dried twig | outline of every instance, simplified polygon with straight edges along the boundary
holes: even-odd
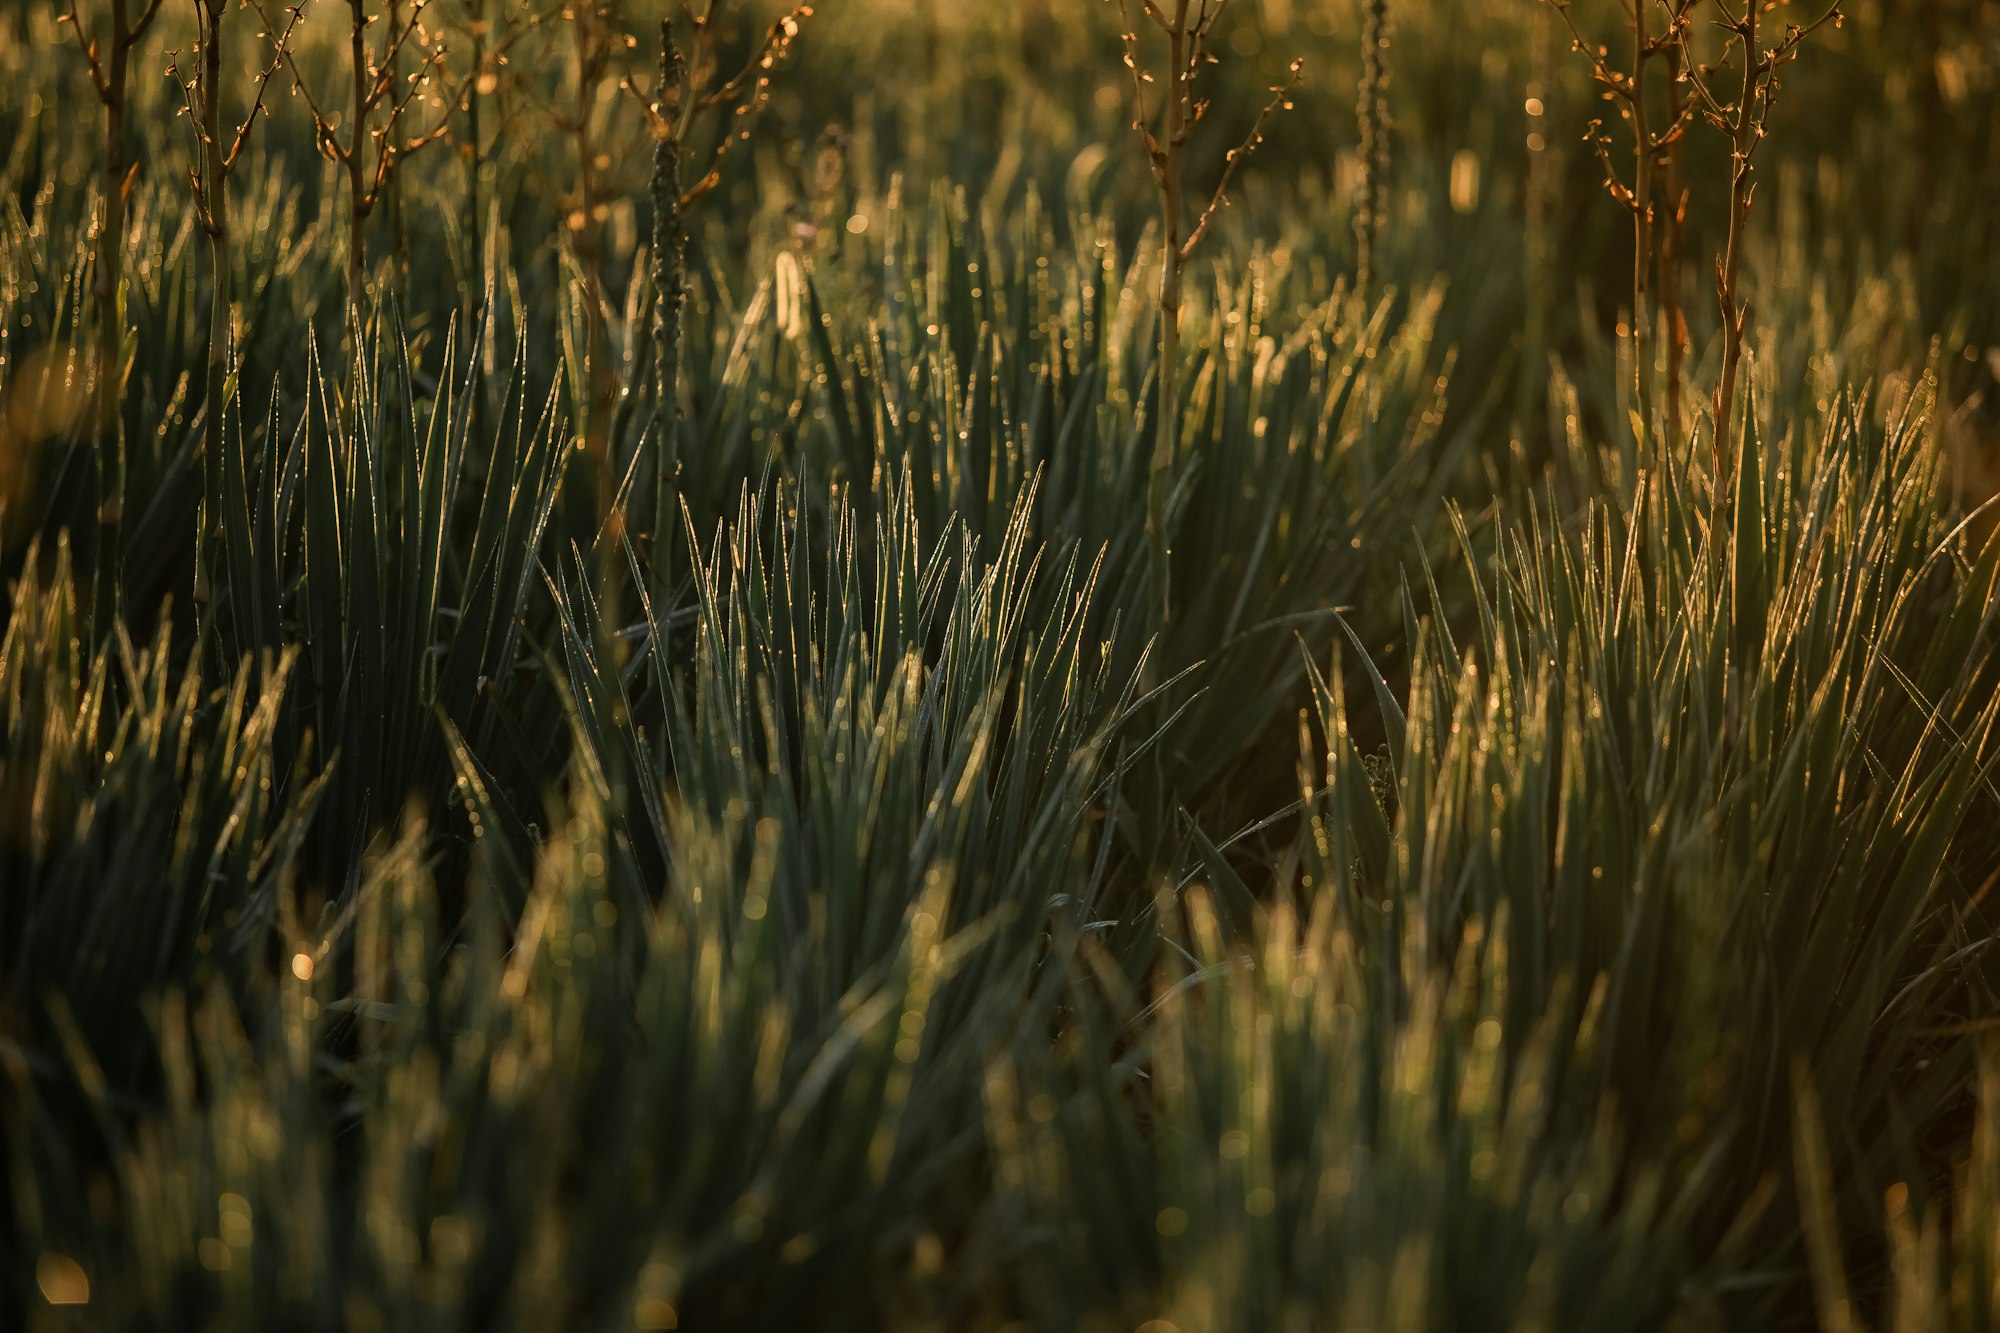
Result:
[[[1375,285],[1377,243],[1387,210],[1388,125],[1387,106],[1389,20],[1387,0],[1368,0],[1363,29],[1363,74],[1357,102],[1357,120],[1360,133],[1361,181],[1353,217],[1356,242],[1356,288],[1365,296]]]
[[[1543,0],[1567,29],[1573,50],[1588,62],[1592,77],[1632,131],[1630,184],[1615,160],[1616,145],[1601,119],[1590,120],[1583,137],[1601,164],[1606,191],[1630,214],[1633,223],[1632,302],[1629,331],[1632,342],[1632,385],[1635,405],[1643,431],[1652,431],[1653,335],[1661,314],[1656,309],[1654,279],[1663,258],[1655,235],[1662,221],[1656,194],[1664,163],[1684,136],[1691,112],[1678,95],[1670,95],[1666,125],[1655,130],[1652,123],[1652,67],[1657,61],[1668,61],[1670,87],[1677,76],[1675,66],[1684,47],[1686,14],[1696,0],[1650,0],[1664,11],[1663,31],[1653,32],[1649,0],[1632,0],[1627,9],[1632,41],[1628,68],[1614,67],[1609,47],[1589,40],[1575,20],[1570,0]],[[1677,244],[1678,222],[1668,225],[1669,246]],[[1676,282],[1663,273],[1659,283],[1664,291]],[[1679,200],[1670,196],[1667,207],[1678,216]],[[1670,421],[1669,438],[1678,437],[1678,424]]]
[[[637,102],[655,138],[671,138],[679,147],[682,179],[686,176],[687,158],[704,114],[727,112],[726,121],[695,176],[693,185],[680,189],[679,206],[687,208],[718,187],[726,158],[752,140],[755,122],[770,101],[772,75],[787,61],[804,22],[815,14],[812,3],[794,4],[767,27],[743,66],[729,78],[715,83],[714,22],[717,0],[710,0],[699,14],[687,9],[691,57],[677,60],[676,86],[663,88],[656,82],[650,89],[628,69],[619,86]]]
[[[654,288],[655,492],[650,575],[654,603],[664,605],[670,588],[672,543],[677,522],[681,490],[679,447],[680,426],[679,387],[681,326],[685,301],[685,255],[687,239],[683,209],[681,135],[656,131],[667,124],[666,95],[680,91],[686,68],[670,22],[662,20],[659,32],[659,103],[650,105],[656,125],[651,187],[653,215],[649,275]]]
[[[442,33],[425,22],[432,0],[415,0],[406,15],[398,8],[389,11],[379,44],[371,41],[368,30],[375,23],[364,0],[350,0],[348,105],[341,118],[329,114],[286,42],[276,42],[278,57],[290,73],[295,93],[304,101],[313,122],[315,147],[344,171],[349,207],[347,285],[350,310],[358,313],[366,289],[366,225],[403,162],[449,135],[454,115],[463,111],[475,82],[503,59],[505,45],[485,51],[482,61],[453,79],[446,77],[447,44]],[[399,59],[414,42],[418,57],[416,69],[402,74]],[[265,0],[247,0],[271,28]]]
[[[224,114],[221,52],[229,0],[194,0],[198,22],[193,72],[181,71],[177,54],[166,72],[179,91],[194,142],[194,156],[188,174],[195,218],[209,240],[211,283],[203,447],[205,498],[204,540],[210,547],[219,539],[224,483],[224,419],[229,396],[229,374],[234,336],[231,276],[232,237],[228,205],[228,183],[241,162],[257,124],[265,113],[270,83],[290,55],[307,0],[290,6],[283,27],[266,24],[276,54],[253,80],[249,109],[232,125]],[[209,556],[205,553],[197,569],[197,601],[207,598]]]
[[[1148,480],[1147,527],[1157,625],[1164,629],[1171,612],[1170,552],[1166,530],[1168,490],[1180,440],[1179,332],[1184,269],[1227,198],[1238,168],[1259,147],[1269,115],[1288,106],[1302,78],[1302,61],[1292,61],[1287,81],[1275,87],[1245,138],[1225,155],[1220,181],[1192,225],[1188,227],[1185,173],[1186,148],[1210,106],[1195,90],[1199,74],[1215,60],[1209,41],[1228,0],[1138,0],[1138,12],[1158,33],[1166,45],[1165,88],[1157,114],[1146,91],[1155,81],[1142,56],[1140,35],[1130,0],[1114,0],[1120,18],[1123,59],[1131,83],[1133,127],[1144,149],[1159,198],[1162,219],[1157,418]]]
[[[1760,0],[1746,0],[1739,14],[1727,0],[1708,0],[1721,17],[1717,25],[1730,35],[1731,56],[1741,63],[1741,86],[1733,102],[1723,103],[1710,84],[1721,66],[1689,61],[1685,70],[1695,96],[1691,105],[1699,107],[1711,125],[1728,137],[1731,147],[1729,227],[1725,247],[1716,264],[1716,292],[1722,322],[1723,364],[1711,404],[1714,418],[1713,485],[1717,521],[1727,512],[1736,462],[1735,401],[1751,306],[1741,292],[1741,263],[1755,190],[1753,158],[1766,133],[1780,88],[1779,71],[1796,58],[1803,44],[1823,27],[1842,23],[1841,2],[1835,0],[1812,22],[1786,25],[1781,40],[1769,49],[1759,45]]]
[[[794,3],[765,28],[741,66],[726,78],[718,76],[718,0],[708,0],[698,8],[682,3],[680,13],[689,35],[684,48],[669,20],[659,27],[659,66],[649,80],[630,64],[635,44],[627,44],[619,88],[638,105],[655,143],[649,189],[653,215],[649,277],[654,289],[654,372],[656,459],[654,534],[655,593],[660,595],[685,479],[696,460],[679,457],[680,326],[685,300],[686,215],[719,185],[727,159],[752,141],[755,124],[771,97],[773,75],[789,58],[806,21],[815,15],[812,3]],[[721,122],[703,150],[704,120],[713,117]]]

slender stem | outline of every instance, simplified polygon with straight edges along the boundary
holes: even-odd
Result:
[[[127,0],[112,0],[112,27],[102,99],[105,110],[102,214],[97,238],[93,286],[99,333],[99,359],[97,385],[98,431],[101,443],[109,445],[117,434],[119,395],[117,370],[122,339],[118,309],[125,228],[125,177],[127,169],[126,115],[128,62],[132,43]]]
[[[466,106],[467,129],[463,155],[467,164],[468,258],[467,272],[471,275],[475,290],[470,306],[476,311],[484,298],[484,256],[481,181],[482,162],[481,109],[483,97],[481,86],[486,57],[486,0],[471,0],[472,80],[468,88]]]
[[[685,299],[685,255],[687,239],[681,201],[684,116],[670,115],[670,98],[678,93],[684,108],[692,91],[683,87],[685,67],[669,21],[661,21],[658,108],[651,188],[653,215],[650,277],[655,290],[654,353],[656,458],[651,591],[656,605],[665,614],[664,599],[670,589],[671,559],[681,483],[679,449],[680,423],[679,390],[681,329]]]
[[[1655,318],[1652,296],[1651,271],[1656,259],[1653,242],[1653,154],[1647,107],[1648,69],[1653,54],[1646,0],[1633,0],[1633,25],[1634,47],[1630,104],[1635,147],[1632,343],[1634,400],[1642,432],[1649,433],[1653,428],[1651,409],[1652,341]]]
[[[204,417],[205,535],[212,539],[219,531],[227,380],[232,335],[231,242],[227,200],[227,170],[221,114],[221,47],[228,0],[201,0],[200,103],[200,210],[209,242],[212,283]]]
[[[1357,112],[1360,132],[1361,180],[1355,215],[1357,289],[1365,299],[1372,293],[1377,281],[1377,243],[1386,211],[1387,182],[1386,61],[1388,41],[1387,0],[1369,0],[1363,28],[1363,74]]]
[[[226,376],[231,328],[230,230],[227,209],[227,179],[220,118],[220,59],[226,0],[205,0],[207,18],[202,50],[203,163],[204,207],[211,250],[213,295],[211,300],[208,363],[210,396],[209,427],[211,444],[219,438],[223,382]]]
[[[382,194],[393,262],[395,280],[402,292],[408,290],[408,255],[399,176],[391,173],[381,179],[379,189]],[[404,23],[400,0],[385,0],[387,31],[386,44],[388,52],[386,73],[392,88],[400,90],[403,86],[400,68]],[[407,21],[411,26],[417,22],[414,12]]]
[[[1159,183],[1162,207],[1162,267],[1159,298],[1160,321],[1157,425],[1148,482],[1147,519],[1153,588],[1158,624],[1164,630],[1171,614],[1171,555],[1167,531],[1168,492],[1180,437],[1179,365],[1184,255],[1182,245],[1183,210],[1182,153],[1189,129],[1187,119],[1192,104],[1189,15],[1190,0],[1175,0],[1174,18],[1167,28],[1169,48],[1169,85],[1160,145]]]
[[[1737,29],[1743,67],[1742,89],[1730,125],[1732,140],[1732,163],[1729,223],[1724,255],[1718,270],[1718,294],[1723,334],[1723,364],[1713,403],[1715,423],[1714,500],[1718,513],[1727,509],[1735,462],[1734,415],[1747,312],[1738,301],[1740,270],[1753,189],[1751,162],[1759,120],[1757,106],[1760,58],[1757,46],[1757,3],[1747,3]]]
[[[574,42],[575,82],[571,129],[578,174],[575,206],[567,222],[571,244],[581,275],[582,332],[581,399],[579,407],[585,453],[598,473],[598,520],[609,521],[616,492],[616,469],[609,455],[608,417],[611,393],[601,332],[602,286],[601,231],[596,214],[599,202],[599,187],[593,138],[593,104],[603,66],[603,39],[597,28],[599,19],[593,4],[577,5],[571,27]]]
[[[124,335],[121,302],[126,215],[125,183],[128,151],[126,132],[129,55],[136,42],[126,0],[111,0],[111,38],[100,93],[105,112],[101,215],[95,249],[92,292],[97,332],[95,380],[96,440],[93,453],[96,488],[97,537],[94,563],[95,603],[101,613],[114,613],[117,605],[118,551],[126,483],[126,463],[122,425],[122,362]]]
[[[354,355],[359,356],[359,334],[364,318],[363,310],[366,298],[366,252],[365,225],[374,201],[364,186],[370,105],[365,0],[349,0],[351,97],[348,147],[345,157],[350,207],[347,256],[347,294],[350,318],[354,333]]]
[[[1687,90],[1682,82],[1683,47],[1677,37],[1666,45],[1669,141],[1663,149],[1659,169],[1662,192],[1662,222],[1658,242],[1658,288],[1664,336],[1666,340],[1665,391],[1665,423],[1668,449],[1678,449],[1684,437],[1684,420],[1682,383],[1686,348],[1686,327],[1680,304],[1680,269],[1685,222],[1681,129],[1687,110]]]
[[[482,438],[488,398],[496,368],[497,336],[494,305],[487,304],[489,289],[484,224],[482,107],[487,65],[487,0],[471,0],[472,58],[466,90],[466,132],[462,151],[466,165],[467,221],[467,311],[481,343],[474,353],[480,374],[474,377],[481,387],[471,395],[468,406],[475,438]]]

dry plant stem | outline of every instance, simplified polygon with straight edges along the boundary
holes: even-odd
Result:
[[[1760,58],[1757,48],[1758,0],[1745,0],[1743,17],[1734,24],[1741,46],[1743,85],[1731,130],[1732,146],[1731,190],[1725,251],[1718,268],[1717,291],[1723,334],[1723,361],[1713,403],[1715,504],[1719,512],[1727,507],[1735,464],[1734,413],[1736,383],[1742,358],[1748,306],[1739,302],[1741,258],[1754,191],[1752,157],[1759,128],[1755,108]]]
[[[1657,285],[1663,333],[1665,337],[1664,400],[1666,443],[1669,450],[1679,450],[1685,434],[1682,386],[1687,339],[1686,322],[1680,306],[1680,273],[1684,244],[1687,199],[1682,179],[1683,135],[1676,130],[1663,150],[1658,165],[1661,193]],[[1678,29],[1670,26],[1666,49],[1669,123],[1677,127],[1684,125],[1688,112],[1688,96],[1682,77],[1685,48],[1676,35]],[[1670,7],[1670,25],[1677,20]]]
[[[462,124],[451,133],[465,170],[465,247],[461,293],[466,316],[474,322],[477,360],[488,380],[487,389],[473,398],[471,408],[476,420],[491,411],[492,378],[497,374],[498,327],[494,309],[487,300],[496,293],[486,227],[489,205],[484,188],[487,144],[505,142],[519,111],[510,112],[508,101],[497,96],[510,50],[531,25],[502,3],[500,19],[492,19],[493,0],[466,0],[465,26],[470,58],[459,76],[456,98],[444,102],[444,118],[462,114]]]
[[[664,607],[671,576],[670,554],[678,512],[680,458],[679,364],[681,327],[685,296],[686,233],[681,203],[684,132],[667,99],[677,95],[686,108],[685,65],[668,20],[660,28],[660,63],[651,190],[653,216],[649,275],[655,291],[654,326],[655,433],[657,437],[655,510],[653,526],[652,594],[656,606]]]
[[[573,103],[563,127],[569,132],[576,159],[577,187],[567,219],[567,231],[581,279],[582,333],[581,397],[578,405],[583,449],[597,475],[599,520],[617,527],[613,508],[616,492],[616,469],[609,455],[608,419],[613,388],[604,350],[602,328],[602,229],[598,215],[601,205],[593,130],[595,97],[608,65],[607,35],[602,15],[594,4],[580,4],[571,11],[574,71]]]
[[[197,70],[192,80],[184,83],[177,66],[168,71],[180,89],[196,140],[196,166],[189,172],[197,221],[209,239],[212,273],[208,362],[208,404],[205,444],[212,458],[220,441],[223,390],[229,361],[231,336],[230,235],[226,184],[238,166],[263,109],[270,82],[290,54],[292,38],[304,14],[304,3],[291,6],[284,27],[266,31],[278,53],[256,78],[250,108],[231,134],[222,123],[221,45],[229,0],[195,0],[198,25]]]
[[[462,150],[466,168],[467,249],[465,271],[470,292],[461,292],[482,344],[476,351],[480,366],[492,375],[494,350],[493,311],[486,305],[487,291],[484,230],[484,203],[481,186],[483,163],[482,111],[482,73],[486,68],[487,0],[471,0],[470,13],[473,76],[465,95],[466,124]],[[484,405],[484,393],[474,393],[469,404],[477,435]]]
[[[384,182],[384,208],[397,287],[408,290],[408,251],[402,204],[402,192],[399,178],[393,175]],[[390,55],[384,63],[384,70],[393,85],[401,85],[401,57],[400,44],[392,41]],[[387,29],[392,38],[402,28],[401,0],[384,0]]]
[[[347,243],[347,288],[349,316],[358,332],[362,320],[361,309],[365,293],[366,251],[365,224],[374,201],[368,197],[363,185],[370,105],[365,0],[350,0],[350,111],[348,119],[349,142],[345,160],[350,209]]]
[[[200,0],[205,25],[201,53],[202,223],[210,242],[212,285],[207,372],[207,457],[212,461],[219,457],[224,392],[231,334],[231,303],[230,236],[226,194],[227,168],[220,139],[220,51],[227,0]]]
[[[715,84],[715,59],[712,23],[718,4],[711,0],[697,13],[683,5],[692,34],[688,49],[675,51],[680,84],[674,111],[665,110],[667,91],[656,88],[650,98],[630,72],[620,79],[620,88],[635,99],[656,138],[672,135],[678,143],[683,177],[693,152],[698,119],[709,112],[728,116],[693,184],[680,191],[679,206],[683,213],[719,185],[722,165],[732,152],[750,141],[757,117],[769,102],[772,73],[787,59],[804,20],[815,13],[812,4],[793,4],[768,27],[746,64],[730,79]]]
[[[1375,287],[1377,242],[1386,212],[1387,129],[1386,98],[1388,27],[1387,0],[1368,0],[1363,34],[1363,73],[1357,111],[1361,142],[1361,183],[1355,218],[1357,257],[1356,288],[1365,299]]]
[[[593,637],[596,657],[615,671],[623,666],[627,647],[615,633],[621,585],[618,578],[625,530],[624,515],[618,504],[618,472],[609,425],[616,390],[603,331],[602,209],[595,113],[597,97],[609,65],[613,35],[597,0],[586,0],[570,9],[574,83],[571,110],[561,127],[569,132],[576,157],[577,185],[567,221],[567,233],[581,279],[582,364],[577,368],[581,391],[577,404],[581,450],[595,478],[596,578],[600,608]],[[607,753],[601,762],[615,809],[625,803],[626,773],[621,753]],[[611,696],[598,699],[598,725],[607,735],[616,724]]]
[[[1176,22],[1169,32],[1170,83],[1165,114],[1165,150],[1155,158],[1162,209],[1162,267],[1158,302],[1160,319],[1157,427],[1148,478],[1147,521],[1159,625],[1168,625],[1171,609],[1171,557],[1166,529],[1168,490],[1181,436],[1179,380],[1183,253],[1181,237],[1182,197],[1182,163],[1192,79],[1187,58],[1189,0],[1176,0]]]
[[[126,173],[125,111],[128,61],[132,40],[126,0],[112,0],[113,32],[105,83],[97,89],[105,108],[105,136],[102,214],[92,290],[98,317],[98,429],[101,449],[117,450],[118,364],[122,335],[118,310],[125,225]],[[149,23],[159,3],[155,0],[143,19]]]
[[[218,533],[223,437],[233,328],[230,270],[231,237],[226,184],[241,160],[262,111],[271,80],[279,68],[302,16],[303,4],[293,7],[283,28],[269,34],[280,53],[256,78],[249,110],[231,132],[223,122],[221,50],[228,0],[193,0],[198,22],[195,75],[186,81],[176,64],[167,71],[180,91],[195,139],[195,164],[189,173],[196,219],[210,243],[211,283],[203,445],[205,492],[203,532],[210,539]],[[196,600],[206,597],[205,558],[197,567]]]
[[[1628,187],[1612,155],[1612,142],[1597,119],[1589,124],[1584,137],[1598,157],[1608,193],[1630,213],[1634,226],[1633,295],[1629,330],[1632,343],[1632,386],[1634,405],[1642,435],[1653,431],[1652,410],[1654,367],[1653,334],[1660,317],[1653,287],[1653,270],[1663,259],[1656,235],[1660,207],[1654,192],[1662,160],[1673,151],[1685,132],[1689,110],[1684,98],[1669,96],[1671,115],[1663,128],[1653,129],[1649,100],[1651,64],[1683,46],[1686,11],[1694,0],[1659,0],[1668,13],[1667,29],[1657,37],[1652,31],[1646,0],[1633,0],[1630,11],[1632,38],[1630,70],[1612,69],[1604,49],[1590,43],[1574,21],[1569,0],[1543,0],[1560,17],[1572,40],[1572,49],[1587,58],[1594,78],[1632,126],[1632,182]],[[1660,284],[1664,290],[1673,284],[1663,275]]]
[[[746,63],[730,78],[716,83],[713,24],[718,4],[710,0],[698,11],[682,7],[691,32],[690,53],[685,57],[668,20],[660,28],[660,64],[650,99],[629,72],[619,84],[641,107],[655,140],[649,192],[653,216],[648,275],[654,289],[654,381],[657,448],[654,526],[654,594],[665,596],[666,553],[677,523],[681,496],[694,488],[696,460],[680,458],[679,380],[682,312],[685,304],[686,215],[720,181],[720,168],[730,152],[749,141],[757,116],[769,101],[772,72],[786,59],[804,21],[815,12],[810,4],[793,4],[768,27]],[[728,117],[692,186],[684,186],[699,118],[711,112]]]
[[[1753,160],[1757,145],[1764,136],[1778,89],[1777,74],[1794,57],[1805,40],[1828,23],[1841,21],[1838,0],[1810,24],[1788,26],[1781,41],[1768,51],[1759,46],[1759,0],[1747,0],[1739,17],[1725,0],[1710,0],[1722,17],[1742,66],[1740,91],[1734,105],[1722,106],[1706,85],[1707,68],[1689,70],[1691,84],[1710,121],[1729,135],[1732,160],[1728,231],[1724,251],[1717,264],[1717,294],[1723,337],[1722,367],[1712,403],[1715,427],[1713,465],[1714,505],[1718,518],[1727,512],[1740,445],[1735,432],[1735,407],[1751,304],[1741,296],[1741,265],[1754,195]]]
[[[346,180],[349,208],[347,251],[347,301],[351,336],[358,335],[366,293],[366,224],[401,164],[445,136],[484,65],[469,70],[458,84],[441,94],[435,90],[447,49],[443,40],[431,41],[422,20],[431,0],[412,0],[407,16],[387,31],[378,50],[370,50],[367,0],[347,0],[349,15],[348,111],[340,120],[326,114],[286,42],[278,42],[278,58],[290,71],[295,92],[304,100],[313,119],[317,149],[340,168]],[[400,56],[415,37],[423,50],[413,72],[398,74]],[[412,128],[405,123],[421,112],[427,99],[436,114],[430,123]],[[247,0],[271,28],[265,0]]]
[[[1654,370],[1652,348],[1656,320],[1651,275],[1655,259],[1653,237],[1654,154],[1648,120],[1648,69],[1653,56],[1647,7],[1643,0],[1632,0],[1634,46],[1628,108],[1632,121],[1635,155],[1633,215],[1634,237],[1632,339],[1634,401],[1643,435],[1653,430],[1651,388]]]
[[[1153,80],[1140,61],[1139,38],[1127,0],[1116,0],[1134,104],[1134,126],[1144,145],[1160,202],[1162,226],[1156,428],[1148,473],[1147,520],[1149,559],[1157,628],[1165,630],[1171,614],[1171,555],[1167,534],[1168,491],[1180,440],[1180,329],[1184,269],[1228,199],[1228,190],[1241,163],[1261,144],[1264,125],[1273,112],[1288,105],[1300,81],[1301,61],[1292,61],[1287,82],[1275,87],[1244,140],[1227,152],[1219,183],[1186,236],[1185,148],[1209,106],[1195,95],[1194,83],[1205,66],[1214,62],[1207,41],[1227,0],[1138,0],[1141,10],[1165,38],[1168,56],[1166,93],[1157,132],[1145,89]]]
[[[482,165],[481,106],[484,97],[476,72],[484,69],[487,28],[485,0],[472,0],[470,10],[473,71],[476,75],[466,94],[466,135],[462,150],[467,166],[467,212],[468,258],[466,270],[475,288],[469,307],[478,310],[484,299],[483,203],[480,186]]]

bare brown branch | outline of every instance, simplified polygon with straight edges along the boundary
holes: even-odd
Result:
[[[1212,196],[1182,248],[1182,257],[1190,257],[1207,233],[1213,219],[1221,209],[1228,206],[1228,190],[1240,165],[1261,146],[1264,127],[1272,114],[1281,108],[1289,109],[1292,97],[1303,83],[1303,61],[1296,58],[1290,66],[1287,82],[1272,88],[1273,96],[1260,110],[1247,136],[1226,154],[1224,170]]]

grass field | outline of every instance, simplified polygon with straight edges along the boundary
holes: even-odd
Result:
[[[1495,0],[816,0],[306,0],[15,0],[0,21],[0,1326],[36,1329],[1831,1329],[2000,1328],[2000,449],[2000,12],[1984,0],[1643,0]]]

